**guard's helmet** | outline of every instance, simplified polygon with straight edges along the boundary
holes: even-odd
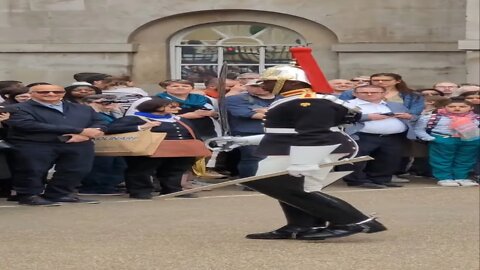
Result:
[[[305,72],[301,68],[291,65],[278,65],[266,69],[263,71],[260,77],[261,80],[282,80],[286,81],[287,80],[304,82],[310,85],[310,83],[306,76]]]
[[[311,84],[307,77],[305,73],[301,68],[291,65],[279,65],[268,68],[262,72],[260,76],[260,80],[264,81],[271,80],[277,81],[273,90],[273,93],[276,94],[283,88],[285,81],[297,81],[306,83],[310,85]]]

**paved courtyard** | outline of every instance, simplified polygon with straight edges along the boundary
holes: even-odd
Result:
[[[284,240],[278,241],[246,240],[244,234],[265,231],[282,226],[284,221],[276,201],[259,193],[244,191],[235,186],[212,191],[201,192],[198,199],[176,199],[143,201],[131,200],[125,197],[99,197],[102,203],[97,205],[65,205],[58,207],[37,207],[19,206],[15,203],[0,201],[0,270],[84,269],[181,270],[185,269],[196,270],[216,269],[223,270],[297,269],[370,270],[410,269],[429,270],[479,270],[479,188],[439,188],[427,180],[415,180],[402,188],[375,190],[357,189],[346,187],[340,182],[328,188],[326,192],[344,199],[361,209],[366,213],[376,213],[389,230],[379,234],[358,234],[350,237],[325,241],[306,241]]]

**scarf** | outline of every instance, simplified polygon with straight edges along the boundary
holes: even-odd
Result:
[[[204,108],[206,104],[210,105],[210,100],[206,97],[201,95],[195,94],[188,94],[187,99],[183,100],[171,95],[166,92],[163,92],[156,95],[157,96],[161,98],[168,99],[179,103],[181,108]]]
[[[178,117],[174,115],[170,114],[160,115],[144,112],[135,112],[134,115],[138,116],[141,118],[146,118],[149,120],[151,120],[163,122],[176,122],[178,119]]]
[[[447,117],[451,120],[450,123],[450,127],[454,133],[453,132],[453,137],[459,137],[463,140],[469,141],[479,139],[480,137],[478,124],[474,123],[476,119],[478,122],[479,116],[471,111],[467,113],[457,114],[448,112],[444,109],[439,109],[438,112],[439,115]]]

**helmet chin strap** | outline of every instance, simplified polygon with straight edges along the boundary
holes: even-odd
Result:
[[[274,87],[272,91],[272,94],[277,95],[279,94],[283,87],[286,81],[287,80],[282,79],[278,79],[280,80],[277,80]]]

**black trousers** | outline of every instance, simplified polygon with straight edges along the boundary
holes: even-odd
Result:
[[[340,170],[353,170],[353,172],[343,178],[346,183],[353,185],[367,183],[372,183],[381,184],[391,182],[392,175],[396,173],[400,167],[404,147],[405,147],[406,138],[404,133],[395,134],[383,136],[372,134],[358,133],[359,140],[357,142],[359,146],[359,151],[358,156],[368,155],[374,158],[374,160],[363,162],[354,163],[353,165],[338,166]]]
[[[144,194],[154,192],[154,187],[152,181],[152,177],[155,173],[160,183],[161,190],[161,194],[165,194],[182,191],[181,182],[182,175],[195,163],[195,158],[191,157],[179,157],[157,158],[153,158],[142,156],[136,157],[125,157],[128,166],[125,172],[125,180],[127,192],[131,194]]]
[[[117,192],[117,187],[120,183],[124,181],[124,172],[127,166],[125,161],[123,157],[95,156],[91,172],[82,180],[81,187],[78,189],[82,192],[89,192],[110,193]]]
[[[11,175],[9,166],[7,162],[6,153],[0,151],[0,197],[8,197],[10,194],[12,186],[11,179]]]
[[[76,188],[80,185],[81,181],[90,171],[92,166],[94,155],[94,146],[92,142],[72,143],[68,144],[64,143],[47,143],[25,142],[16,141],[12,143],[15,148],[12,154],[13,158],[11,165],[13,173],[13,189],[20,195],[38,195],[44,192],[45,197],[54,198],[59,198],[76,192]],[[44,181],[48,171],[55,163],[55,172],[51,180],[45,185]]]
[[[0,152],[0,179],[7,179],[11,177],[11,175],[8,163],[7,164],[7,160],[6,153],[2,152]]]
[[[303,188],[303,177],[295,177],[288,175],[281,176],[273,177],[245,183],[243,185],[274,198],[280,201],[280,204],[287,220],[288,225],[303,226],[323,226],[327,220],[334,225],[344,225],[359,222],[369,218],[347,202],[333,196],[320,192],[305,192]]]
[[[231,151],[227,152],[221,152],[218,154],[215,166],[215,170],[220,171],[226,171],[230,172],[230,176],[235,176],[239,175],[239,172],[237,167],[240,160],[241,154],[239,149],[237,148],[236,148]]]

